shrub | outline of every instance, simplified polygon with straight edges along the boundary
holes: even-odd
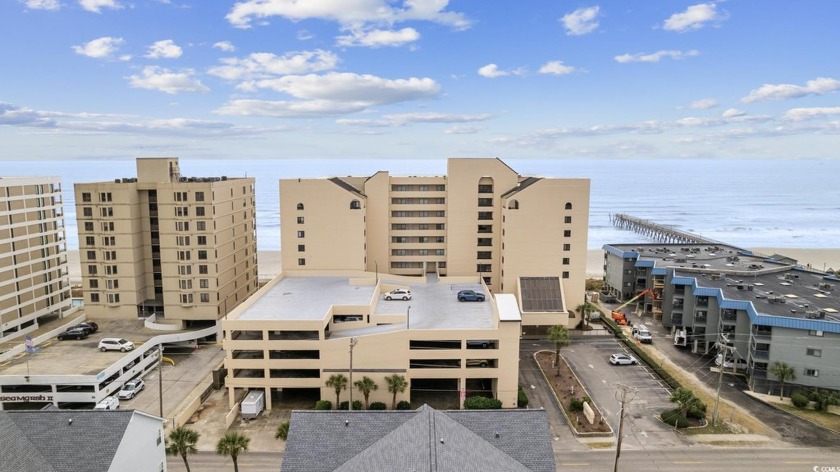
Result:
[[[353,410],[362,410],[363,408],[363,404],[362,402],[358,400],[354,400],[353,403]],[[342,401],[339,406],[339,410],[349,410],[349,401]]]
[[[809,403],[809,398],[802,394],[797,392],[791,396],[791,401],[795,407],[800,408],[805,408]]]
[[[464,400],[464,409],[499,409],[503,406],[501,400],[479,396],[474,396],[468,398]]]
[[[526,408],[529,402],[529,400],[525,392],[521,386],[519,386],[518,393],[517,402],[517,406],[520,408]]]
[[[287,439],[290,425],[290,421],[284,421],[279,424],[275,434],[275,438],[281,439],[285,442]]]
[[[691,425],[688,420],[680,414],[678,409],[673,410],[669,410],[662,413],[661,416],[662,421],[670,426],[674,426],[676,424],[676,428],[685,428]]]
[[[580,399],[576,398],[572,398],[570,401],[569,407],[570,411],[575,412],[579,412],[583,411],[583,401]]]
[[[398,402],[396,406],[396,410],[411,410],[412,408],[410,402],[403,400],[399,402]]]
[[[332,410],[333,406],[331,401],[327,400],[320,400],[316,402],[314,410]]]
[[[369,407],[370,410],[387,410],[387,405],[383,402],[372,402]]]

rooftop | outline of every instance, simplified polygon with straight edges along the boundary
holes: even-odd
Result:
[[[605,250],[619,257],[637,257],[641,260],[654,261],[657,268],[674,268],[725,271],[758,271],[769,268],[777,268],[792,267],[796,261],[784,261],[780,258],[769,260],[766,256],[754,255],[748,251],[736,247],[719,244],[655,244],[648,245],[628,244],[605,245]]]

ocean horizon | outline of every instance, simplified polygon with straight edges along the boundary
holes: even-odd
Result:
[[[588,249],[597,249],[608,243],[635,243],[650,242],[645,236],[612,227],[609,215],[623,213],[741,247],[840,248],[840,188],[836,178],[840,173],[840,160],[765,160],[685,159],[617,160],[501,159],[521,175],[566,178],[589,178],[591,182]],[[259,251],[280,250],[279,180],[285,178],[343,176],[367,176],[379,171],[387,171],[394,175],[446,175],[446,159],[408,160],[293,159],[257,160],[200,160],[180,158],[181,175],[200,177],[223,176],[256,178],[257,235]],[[135,160],[83,161],[0,161],[0,176],[56,176],[61,178],[68,249],[78,249],[73,183],[111,181],[117,178],[136,177]]]

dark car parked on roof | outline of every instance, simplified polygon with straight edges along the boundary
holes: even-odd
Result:
[[[58,340],[73,339],[79,340],[87,338],[89,335],[89,333],[83,329],[75,327],[73,327],[64,332],[59,334],[57,337]]]
[[[94,322],[82,322],[68,329],[81,329],[86,331],[88,335],[96,333],[98,330],[98,325]]]
[[[481,302],[485,301],[485,294],[477,292],[473,290],[460,290],[457,295],[458,300],[462,302],[467,301],[476,301]]]

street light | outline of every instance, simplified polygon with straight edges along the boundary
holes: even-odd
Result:
[[[349,369],[349,391],[350,389],[349,397],[349,411],[353,411],[353,349],[358,342],[358,338],[350,338],[349,347],[349,358],[350,362]]]
[[[410,312],[411,306],[409,306],[408,305],[407,310],[406,329],[410,329]]]

